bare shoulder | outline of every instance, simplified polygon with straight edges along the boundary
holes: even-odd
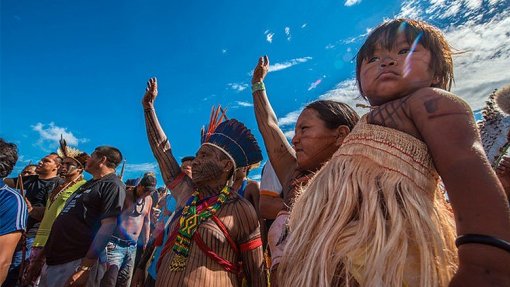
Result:
[[[224,205],[225,209],[226,209],[230,210],[231,214],[234,218],[255,218],[256,220],[257,216],[255,210],[251,203],[246,199],[240,196],[236,193],[232,194],[230,198],[226,201]]]
[[[257,191],[258,191],[260,187],[259,183],[257,181],[249,180],[248,181],[246,187],[246,191],[252,191],[250,192]]]
[[[471,156],[475,150],[480,154],[483,154],[477,127],[475,122],[473,113],[469,105],[461,98],[449,92],[439,89],[433,88],[419,89],[409,97],[408,103],[410,115],[421,137],[427,145],[430,151],[437,168],[447,159]]]
[[[431,120],[440,120],[443,118],[447,118],[450,116],[460,116],[472,115],[472,111],[469,105],[462,99],[454,94],[444,90],[436,88],[423,88],[408,96],[407,104],[410,116],[416,120],[422,119]]]
[[[150,212],[152,208],[153,203],[152,201],[152,197],[153,196],[149,195],[145,197],[145,209],[146,215],[150,214]]]

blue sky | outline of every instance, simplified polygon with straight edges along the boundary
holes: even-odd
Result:
[[[17,144],[21,155],[15,173],[30,161],[34,162],[57,147],[57,141],[62,133],[69,143],[89,153],[98,145],[112,145],[121,149],[127,161],[126,177],[135,177],[148,170],[159,172],[146,138],[141,103],[147,78],[154,76],[159,78],[159,92],[156,107],[161,122],[171,142],[177,159],[195,153],[199,146],[200,127],[207,122],[212,104],[220,104],[227,108],[228,117],[239,119],[252,129],[261,143],[253,111],[250,89],[250,74],[260,55],[269,55],[273,67],[266,80],[270,100],[279,118],[282,129],[291,137],[297,116],[305,103],[322,98],[331,98],[353,104],[361,102],[354,84],[354,65],[352,60],[369,31],[385,19],[401,16],[427,20],[444,30],[453,47],[466,52],[455,57],[456,84],[453,91],[468,101],[474,110],[481,108],[490,91],[510,82],[510,0],[408,1],[343,0],[339,1],[256,1],[25,1],[3,0],[1,4],[0,81],[0,136]],[[258,168],[251,174],[256,180],[261,172]]]

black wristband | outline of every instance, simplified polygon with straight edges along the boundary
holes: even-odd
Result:
[[[455,242],[456,246],[458,247],[463,244],[467,244],[471,243],[487,245],[502,249],[510,253],[510,243],[504,240],[494,237],[486,235],[476,234],[464,234],[466,235],[462,235],[458,236]]]

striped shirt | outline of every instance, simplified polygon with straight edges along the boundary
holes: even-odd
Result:
[[[9,187],[0,178],[0,236],[26,229],[26,223],[28,215],[27,206],[23,198],[20,193],[16,190]]]

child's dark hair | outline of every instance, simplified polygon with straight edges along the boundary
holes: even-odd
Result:
[[[440,88],[450,91],[454,79],[453,70],[452,51],[443,33],[437,28],[423,21],[407,19],[393,19],[382,24],[372,31],[363,45],[358,52],[356,58],[356,79],[358,87],[363,96],[360,79],[360,70],[363,60],[367,59],[373,56],[374,51],[378,47],[389,50],[395,45],[400,32],[404,32],[407,42],[411,45],[420,34],[419,44],[431,52],[430,69],[433,71],[435,79],[439,82],[432,86]]]

